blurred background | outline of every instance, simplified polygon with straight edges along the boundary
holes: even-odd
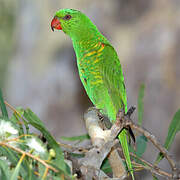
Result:
[[[180,107],[180,0],[132,0],[67,0],[25,0],[14,1],[8,0],[0,0],[0,81],[6,100],[15,107],[19,106],[31,108],[41,119],[52,134],[59,140],[60,136],[69,136],[80,135],[86,133],[85,127],[83,121],[83,113],[91,104],[83,88],[78,75],[75,56],[70,38],[66,36],[63,32],[51,32],[50,23],[56,11],[62,8],[72,8],[80,10],[88,15],[90,18],[110,41],[117,51],[124,71],[128,98],[128,106],[137,105],[138,90],[141,83],[145,83],[145,107],[143,126],[157,136],[163,144],[168,130],[168,126],[174,114]],[[180,136],[178,133],[170,151],[175,157],[177,161],[180,161]],[[150,143],[144,157],[149,160],[155,160],[157,152]],[[160,163],[163,168],[168,169],[168,163],[164,160]],[[140,179],[151,179],[151,177],[142,173]],[[133,120],[137,123],[137,111],[134,115]]]

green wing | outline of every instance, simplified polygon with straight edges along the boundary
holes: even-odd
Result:
[[[118,57],[116,52],[113,47],[109,44],[105,44],[105,47],[103,53],[104,58],[102,59],[104,60],[102,64],[103,80],[104,84],[108,90],[108,93],[112,101],[112,105],[113,104],[116,111],[112,118],[111,116],[110,118],[115,121],[116,119],[116,115],[119,110],[120,109],[124,108],[125,112],[127,112],[127,102],[126,91],[124,82],[124,78],[121,65]],[[128,168],[129,169],[133,179],[134,179],[130,157],[127,140],[126,134],[126,130],[123,130],[119,136],[118,137],[121,143],[121,144],[126,161]]]
[[[114,106],[117,114],[118,110],[124,108],[126,113],[127,109],[127,100],[123,74],[120,62],[116,52],[112,46],[108,44],[105,44],[104,50],[103,53],[103,61],[102,66],[103,76],[103,80],[104,84],[108,90],[108,93],[112,100]],[[112,120],[116,120],[112,117],[109,117],[114,119]]]

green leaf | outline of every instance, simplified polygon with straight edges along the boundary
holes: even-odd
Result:
[[[21,162],[22,164],[23,159],[20,158],[19,162],[18,162],[14,171],[10,179],[11,180],[17,180],[18,179],[18,175],[21,167]]]
[[[59,177],[55,176],[50,177],[54,180],[64,180],[64,178],[62,178],[58,176]],[[75,177],[74,179],[76,179]]]
[[[144,102],[143,101],[144,97],[145,85],[143,84],[141,84],[139,89],[138,102],[138,123],[141,127],[142,123],[144,110]]]
[[[64,156],[62,151],[59,145],[56,141],[51,135],[45,127],[41,120],[29,109],[28,109],[24,111],[24,116],[27,120],[29,124],[30,124],[41,132],[48,142],[49,146],[55,151],[56,155],[55,159],[51,162],[53,162],[55,166],[59,167],[64,173],[68,174],[70,173],[70,169],[66,164],[64,161]]]
[[[28,124],[24,118],[23,119],[24,113],[24,109],[20,107],[19,106],[16,110],[23,122],[25,126],[26,130],[26,134],[29,134],[29,128]]]
[[[174,140],[175,136],[178,131],[180,131],[180,108],[175,114],[169,126],[168,130],[168,134],[165,141],[164,147],[168,150],[170,149],[171,145]],[[157,158],[155,164],[156,162],[156,164],[160,162],[164,157],[162,153],[159,153],[159,154]]]
[[[28,172],[27,177],[26,175],[24,179],[27,180],[43,180],[39,178],[35,175],[34,176],[34,171],[32,174],[32,171],[30,175]]]
[[[0,146],[0,151],[1,155],[6,157],[13,163],[11,164],[16,164],[18,160],[18,156],[15,152],[8,148],[3,146]]]
[[[136,138],[136,150],[133,150],[135,149],[131,146],[129,146],[129,148],[130,152],[134,153],[137,157],[136,159],[136,157],[132,157],[133,160],[134,158],[134,161],[140,164],[144,165],[144,163],[138,158],[141,158],[144,153],[145,152],[147,147],[147,143],[148,139],[143,135],[139,136]]]
[[[6,107],[4,103],[3,97],[1,89],[0,90],[0,106],[2,113],[3,118],[6,119],[8,118],[8,113]]]
[[[144,153],[147,147],[147,141],[148,141],[146,137],[143,135],[139,136],[138,136],[136,140],[136,155],[139,157],[141,157]]]
[[[24,113],[25,110],[21,107],[17,107],[19,108],[16,108],[16,112],[13,113],[13,114],[18,120],[19,122],[21,118],[25,126],[26,132],[26,134],[29,134],[29,128],[28,124],[24,118],[23,119]],[[21,132],[23,130],[24,133],[24,129],[22,125],[20,123],[20,128],[22,129]]]
[[[18,162],[18,160],[20,157],[18,154],[9,148],[2,146],[0,146],[0,153],[4,156],[8,158],[8,160],[13,164],[11,165],[16,165]],[[24,177],[27,173],[27,163],[26,166],[24,162],[23,161],[21,168],[21,173]]]
[[[156,176],[152,175],[153,176],[153,180],[158,180],[158,178]]]
[[[60,138],[65,141],[82,141],[87,139],[91,139],[90,138],[88,134],[84,134],[84,135],[69,137],[61,136]]]
[[[24,131],[23,124],[19,123],[20,122],[20,118],[18,117],[16,113],[13,113],[10,119],[10,120],[13,124],[17,124],[16,125],[15,127],[18,129],[19,135],[21,135],[25,134]]]
[[[136,139],[136,150],[134,150],[132,146],[129,146],[130,152],[133,152],[137,157],[138,158],[132,157],[132,159],[136,160],[134,161],[143,165],[145,164],[140,160],[139,161],[138,156],[140,159],[146,150],[147,146],[147,141],[148,141],[146,137],[143,135],[140,136],[139,135]]]
[[[10,171],[6,160],[1,160],[0,158],[0,179],[7,180],[9,179]]]
[[[46,168],[45,166],[38,162],[38,170],[40,177],[41,178],[42,178]]]
[[[107,158],[103,161],[101,168],[102,171],[107,174],[110,173],[112,173],[112,169],[109,162]]]
[[[40,176],[35,175],[35,171],[38,172],[37,169],[38,166],[36,165],[39,164],[30,158],[26,158],[28,157],[26,155],[25,162],[26,162],[28,166],[27,175],[22,177],[25,179],[23,180],[42,180],[38,177]]]

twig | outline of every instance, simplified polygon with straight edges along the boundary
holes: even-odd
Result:
[[[5,142],[20,141],[20,138],[28,136],[30,137],[33,136],[28,134],[24,134],[15,138],[10,139],[6,139],[2,142],[6,143]]]
[[[133,153],[130,152],[130,155],[136,158],[146,165],[146,166],[143,165],[138,163],[132,162],[143,168],[144,169],[150,170],[151,172],[157,175],[159,175],[165,177],[171,178],[172,176],[171,174],[164,171],[158,167],[143,159],[139,157]],[[122,150],[119,146],[118,149],[118,150],[122,152]]]
[[[27,156],[31,157],[31,158],[36,160],[37,161],[38,161],[42,164],[47,168],[50,169],[55,172],[58,173],[59,171],[53,167],[49,165],[43,160],[38,157],[37,157],[33,155],[18,148],[6,143],[2,142],[0,142],[0,146],[5,146],[11,149],[13,149],[13,150],[22,154],[25,154]]]
[[[172,158],[170,157],[169,153],[159,142],[154,135],[145,129],[134,123],[129,119],[126,119],[125,121],[125,125],[128,125],[133,129],[137,131],[142,134],[149,139],[152,143],[164,156],[168,161],[172,169],[172,171],[177,171],[176,165]]]
[[[170,156],[168,151],[162,146],[154,135],[144,128],[143,128],[136,124],[132,122],[132,121],[128,115],[124,115],[123,117],[121,112],[118,114],[120,114],[118,119],[117,120],[118,123],[118,120],[123,126],[124,127],[130,126],[133,129],[137,131],[142,134],[149,139],[156,148],[162,153],[169,163],[171,167],[172,171],[172,173],[171,178],[174,179],[180,179],[180,176],[179,169],[177,169],[176,164],[172,158]],[[118,125],[117,123],[116,124]]]
[[[15,112],[20,116],[21,116],[13,106],[11,105],[6,101],[3,102],[9,107],[9,108]]]
[[[45,179],[47,176],[49,168],[48,170],[47,166],[43,175],[42,179]]]

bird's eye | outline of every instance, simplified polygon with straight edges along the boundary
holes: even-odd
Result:
[[[71,15],[67,15],[69,14],[65,15],[63,19],[66,20],[70,20],[71,19]]]

